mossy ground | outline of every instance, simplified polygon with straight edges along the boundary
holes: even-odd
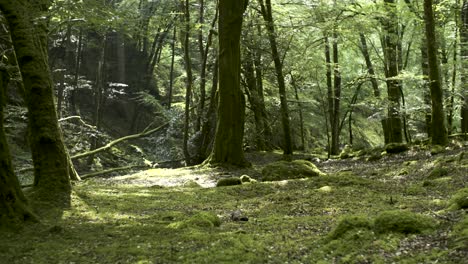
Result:
[[[468,158],[458,159],[459,151],[445,153],[438,157],[424,154],[424,150],[414,152],[410,150],[401,154],[392,155],[373,162],[364,162],[365,158],[315,163],[327,176],[314,177],[276,182],[261,182],[212,189],[217,179],[225,177],[239,177],[245,173],[258,180],[264,163],[258,163],[248,170],[224,171],[218,169],[198,168],[171,170],[154,170],[121,177],[85,180],[74,185],[71,206],[52,218],[43,217],[42,224],[29,227],[17,234],[7,233],[0,235],[0,260],[5,263],[393,263],[460,263],[468,257],[466,243],[466,214],[463,209],[452,211],[446,209],[456,191],[466,187],[468,172]],[[406,234],[391,232],[379,234],[373,230],[365,219],[376,219],[381,211],[410,211],[433,219],[438,224],[435,230],[418,234]],[[357,223],[351,230],[334,236],[333,232],[342,218],[359,216]],[[428,176],[435,167],[444,167],[447,171],[444,182]],[[231,214],[240,209],[249,221],[232,221]],[[319,191],[323,186],[331,186],[331,192]],[[194,181],[204,188],[183,183]],[[271,160],[279,160],[277,154],[271,154]],[[262,162],[269,154],[262,153]]]

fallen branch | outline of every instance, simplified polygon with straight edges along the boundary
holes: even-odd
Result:
[[[72,160],[81,158],[85,157],[104,151],[121,142],[132,139],[143,137],[156,132],[161,129],[170,124],[168,122],[154,129],[146,131],[143,131],[142,133],[130,135],[120,138],[110,142],[104,146],[93,150],[72,156],[71,157]]]
[[[98,129],[94,126],[88,124],[80,117],[82,116],[71,116],[63,118],[62,118],[57,121],[61,122],[66,121],[74,119],[78,119],[82,125],[83,125],[93,130],[94,130]]]
[[[127,170],[135,168],[146,168],[149,166],[145,165],[131,165],[127,166],[115,168],[105,170],[91,173],[87,174],[81,176],[81,179],[86,179],[92,177],[94,177],[109,173],[118,171]]]

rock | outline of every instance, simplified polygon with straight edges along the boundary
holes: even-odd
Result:
[[[386,152],[390,154],[395,154],[403,152],[409,150],[409,148],[407,144],[401,143],[390,143],[385,146],[385,148]]]
[[[217,181],[216,187],[230,186],[237,185],[241,185],[242,183],[241,179],[237,177],[231,177],[227,178],[224,178]]]
[[[305,160],[295,160],[291,162],[285,161],[280,161],[269,164],[264,167],[262,171],[262,181],[279,181],[291,179],[303,178],[312,177],[325,176],[326,174],[320,171],[314,164],[309,161]]]
[[[324,186],[320,188],[317,190],[324,193],[328,193],[332,192],[332,190],[331,186]]]

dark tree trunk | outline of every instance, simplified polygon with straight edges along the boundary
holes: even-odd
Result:
[[[173,91],[174,75],[175,52],[175,46],[176,40],[177,28],[174,24],[173,33],[173,35],[171,45],[171,62],[170,69],[169,84],[169,88],[167,98],[167,108],[170,109],[172,104]]]
[[[248,164],[244,157],[243,146],[244,123],[245,109],[245,101],[244,96],[240,87],[240,40],[243,17],[243,13],[247,6],[247,0],[242,1],[220,0],[219,5],[219,92],[218,118],[214,145],[211,154],[205,163],[212,164],[228,164],[238,166],[247,166]]]
[[[268,32],[268,36],[271,48],[273,60],[275,65],[275,71],[278,83],[280,102],[281,122],[282,120],[284,138],[283,153],[287,157],[293,154],[292,142],[290,125],[288,104],[287,103],[287,98],[286,87],[284,79],[282,62],[278,51],[278,47],[276,37],[274,22],[272,15],[271,0],[266,0],[264,4],[262,0],[258,0],[261,7],[261,12],[264,19],[266,23],[266,27]]]
[[[332,71],[332,65],[330,49],[330,45],[329,40],[327,35],[324,39],[325,49],[326,74],[327,94],[327,99],[328,107],[327,111],[328,115],[328,120],[330,125],[329,129],[327,126],[328,149],[328,156],[332,155],[332,150],[331,135],[329,135],[328,131],[332,131],[332,129],[334,121],[333,106],[334,102],[333,98],[333,94]]]
[[[68,160],[57,118],[53,95],[53,87],[49,70],[47,55],[47,28],[44,14],[47,10],[50,1],[9,0],[0,2],[0,8],[7,18],[10,28],[13,42],[21,71],[26,94],[26,102],[28,109],[29,140],[34,166],[34,188],[39,199],[54,201],[69,199],[71,189]]]
[[[331,133],[332,131],[331,144],[331,155],[338,155],[339,151],[340,125],[340,113],[341,91],[341,74],[339,64],[338,45],[337,35],[335,31],[333,38],[333,69],[334,79],[333,86],[334,84],[333,95],[333,119]]]
[[[435,24],[432,6],[432,0],[424,0],[425,22],[426,30],[425,34],[427,39],[429,74],[431,96],[432,108],[432,145],[445,145],[448,143],[447,132],[445,124],[445,115],[443,107],[443,97],[442,84],[438,59],[438,52],[437,41],[435,31]]]
[[[464,0],[461,12],[461,19],[462,21],[460,29],[460,43],[461,49],[460,47],[461,52],[460,56],[462,65],[463,65],[461,75],[462,94],[462,98],[463,102],[462,101],[461,116],[461,133],[468,133],[468,71],[468,25],[468,1]]]
[[[186,0],[184,6],[184,18],[185,26],[183,48],[184,46],[184,55],[185,67],[187,76],[186,83],[185,109],[184,129],[183,146],[183,151],[186,164],[191,164],[191,159],[190,154],[188,148],[189,130],[190,120],[190,106],[192,90],[193,81],[191,61],[190,52],[190,44],[189,40],[190,32],[190,21],[189,0]]]
[[[16,230],[22,227],[26,222],[33,221],[37,221],[35,216],[32,214],[27,205],[27,201],[21,190],[17,177],[14,173],[11,158],[4,131],[3,118],[3,107],[5,102],[6,96],[5,92],[8,81],[8,74],[1,64],[0,66],[0,230]]]
[[[424,108],[425,116],[425,126],[428,137],[432,137],[432,117],[430,105],[431,105],[431,100],[429,82],[429,71],[427,47],[427,42],[426,37],[423,37],[421,46],[420,51],[421,49],[421,65],[423,77],[423,95],[425,110]]]
[[[399,49],[399,41],[397,15],[396,11],[395,0],[385,0],[387,15],[383,23],[385,34],[384,38],[385,66],[388,99],[389,103],[388,108],[388,116],[385,121],[386,125],[388,138],[386,139],[386,143],[401,143],[403,140],[401,114],[400,110],[401,86],[400,80],[397,77],[399,73],[398,67],[399,63],[398,53]]]

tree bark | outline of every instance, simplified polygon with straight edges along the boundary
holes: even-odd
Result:
[[[1,64],[0,67],[0,230],[16,230],[22,227],[26,222],[37,221],[36,217],[33,215],[28,207],[26,198],[22,192],[17,178],[12,167],[11,158],[4,131],[3,118],[3,107],[6,100],[6,96],[5,92],[8,81],[8,74]]]
[[[48,64],[47,51],[47,41],[45,13],[51,1],[14,0],[0,1],[0,7],[8,21],[14,46],[16,51],[26,93],[26,102],[28,109],[29,140],[34,166],[34,188],[40,199],[53,201],[57,201],[64,198],[68,198],[71,190],[69,171],[68,155],[64,146],[61,131],[58,124],[53,95],[53,88]]]
[[[445,116],[443,106],[443,100],[442,81],[440,73],[440,68],[438,60],[438,48],[435,30],[435,24],[432,6],[432,0],[424,0],[425,26],[426,30],[425,33],[427,40],[429,74],[432,109],[432,144],[445,146],[448,142],[447,133],[445,122]]]
[[[210,164],[221,164],[239,166],[243,167],[249,165],[244,156],[243,147],[244,122],[245,112],[245,99],[240,86],[240,40],[243,17],[243,13],[247,6],[248,1],[244,0],[242,1],[220,0],[219,5],[219,94],[218,117],[215,139],[214,145],[210,157],[204,162]]]
[[[400,107],[400,96],[401,98],[400,88],[401,84],[398,78],[399,71],[398,67],[399,63],[398,52],[399,51],[398,28],[396,8],[395,0],[385,0],[385,3],[387,11],[387,16],[384,20],[383,25],[385,33],[384,40],[385,66],[388,99],[389,103],[388,108],[388,115],[385,122],[386,124],[388,138],[386,139],[386,143],[400,143],[403,141],[402,132],[402,125]]]
[[[190,44],[189,40],[190,32],[190,19],[189,0],[186,0],[184,6],[184,18],[185,26],[183,48],[184,46],[184,57],[186,73],[186,85],[185,108],[184,130],[183,145],[183,151],[186,164],[191,164],[191,159],[190,154],[188,148],[189,130],[190,120],[190,106],[192,91],[193,80],[192,71],[190,52]]]
[[[463,3],[461,10],[461,19],[462,21],[460,29],[460,43],[462,70],[460,73],[461,77],[461,81],[462,89],[461,87],[462,95],[461,122],[461,133],[468,133],[468,69],[468,9],[468,1],[466,0]]]

